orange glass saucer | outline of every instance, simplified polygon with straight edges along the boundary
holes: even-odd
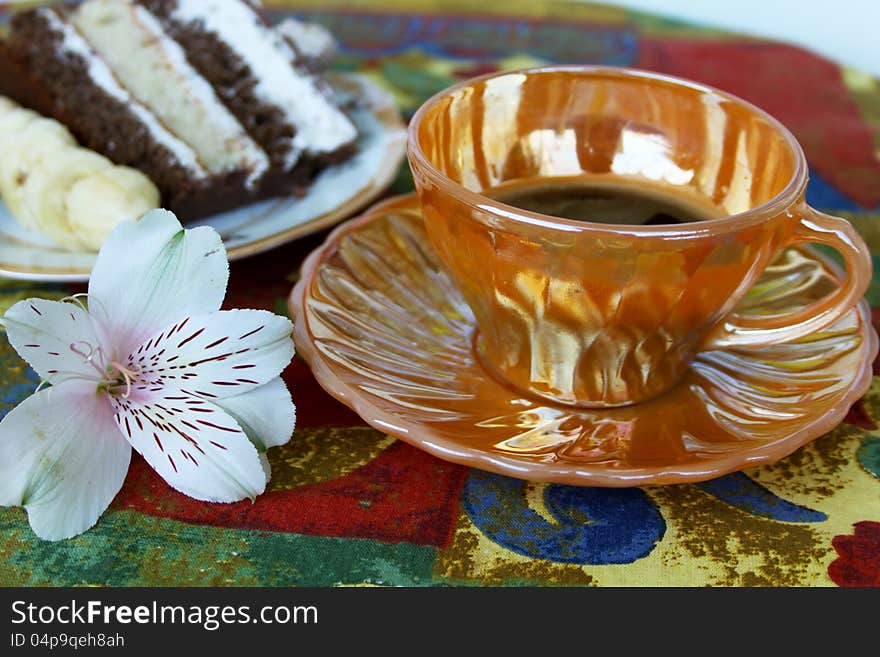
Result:
[[[337,228],[304,263],[301,278],[290,295],[297,347],[326,391],[355,410],[369,425],[443,459],[528,480],[592,486],[630,486],[701,481],[747,467],[778,460],[835,427],[869,385],[878,342],[864,300],[836,323],[804,339],[768,348],[704,352],[697,357],[683,381],[663,396],[633,406],[604,410],[583,410],[527,398],[496,380],[482,367],[473,350],[474,318],[443,269],[426,234],[414,194],[386,202]],[[807,248],[789,248],[780,255],[736,310],[746,314],[775,314],[804,306],[839,285],[833,265]]]

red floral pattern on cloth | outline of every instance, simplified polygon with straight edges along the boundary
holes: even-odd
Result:
[[[839,556],[828,568],[829,575],[834,582],[840,586],[861,587],[880,587],[880,522],[868,521],[862,521],[854,524],[854,533],[850,535],[840,535],[833,538],[832,545]]]

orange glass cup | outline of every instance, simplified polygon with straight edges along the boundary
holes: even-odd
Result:
[[[804,200],[808,176],[805,156],[792,134],[770,115],[732,95],[682,79],[628,69],[581,66],[552,66],[490,75],[470,80],[439,93],[420,107],[409,127],[408,154],[428,234],[477,319],[476,351],[490,371],[517,390],[561,403],[586,407],[616,407],[651,398],[674,386],[700,350],[764,346],[807,336],[833,322],[860,300],[871,277],[871,253],[848,221],[812,210]],[[527,211],[489,198],[486,191],[509,181],[568,177],[581,181],[642,186],[717,209],[716,218],[674,225],[619,225],[571,220]],[[806,308],[780,315],[746,316],[731,312],[780,250],[801,241],[832,246],[843,256],[847,274],[838,289]]]

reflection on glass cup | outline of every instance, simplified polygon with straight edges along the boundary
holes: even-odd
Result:
[[[477,349],[487,368],[516,389],[558,402],[586,407],[621,406],[654,397],[675,385],[699,350],[760,346],[800,338],[835,321],[860,299],[871,277],[871,259],[866,245],[847,221],[818,212],[804,203],[808,164],[795,138],[774,118],[734,96],[688,81],[635,70],[581,66],[556,66],[484,76],[447,89],[423,104],[410,124],[408,154],[429,236],[477,319]],[[708,210],[704,220],[664,225],[638,225],[569,219],[522,209],[491,198],[498,189],[518,181],[532,185],[548,181],[576,181],[610,189],[639,189]],[[830,295],[799,311],[771,316],[742,316],[730,312],[781,249],[798,242],[825,243],[840,252],[846,264],[846,279]]]

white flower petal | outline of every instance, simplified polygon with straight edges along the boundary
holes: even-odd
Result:
[[[271,466],[267,456],[264,452],[260,452],[259,457],[261,466],[264,472],[265,478],[267,485],[271,478]]]
[[[107,342],[119,348],[114,357],[122,356],[183,317],[215,311],[221,307],[228,279],[228,265],[225,249],[217,232],[207,226],[184,230],[174,215],[164,209],[149,212],[138,222],[124,222],[111,233],[98,255],[89,283],[90,312],[100,320]]]
[[[243,394],[218,400],[214,402],[232,416],[258,450],[262,452],[271,447],[282,445],[288,442],[294,430],[296,418],[295,407],[285,383],[279,376],[267,383]]]
[[[76,303],[31,298],[18,302],[7,311],[3,318],[9,341],[22,358],[26,360],[41,378],[57,383],[67,378],[85,376],[96,380],[100,378],[98,372],[86,362],[88,354],[94,352],[97,342],[94,328],[87,312]]]
[[[219,399],[238,395],[264,384],[279,375],[293,357],[294,347],[291,337],[292,323],[287,319],[263,310],[229,310],[185,318],[139,346],[122,362],[126,367],[137,371],[141,383],[134,388],[135,394],[155,392],[160,388],[178,390],[212,399]]]
[[[247,498],[254,498],[265,490],[266,476],[257,451],[242,430],[226,412],[207,400],[176,391],[165,394],[143,395],[138,398],[113,398],[118,426],[130,443],[173,488],[195,499],[214,502],[232,502]]]
[[[56,540],[77,535],[94,525],[121,487],[128,469],[131,450],[113,420],[113,410],[106,395],[98,394],[94,384],[71,379],[32,395],[7,414],[0,424],[0,506],[22,505],[26,508],[32,529],[43,539]]]

